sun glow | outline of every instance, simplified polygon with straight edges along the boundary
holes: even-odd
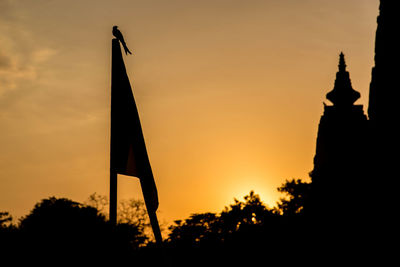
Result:
[[[235,198],[239,200],[243,201],[244,196],[249,195],[250,191],[254,191],[254,193],[259,195],[262,202],[269,207],[275,207],[276,201],[279,197],[280,193],[276,189],[276,187],[270,185],[270,180],[266,177],[269,177],[260,175],[258,176],[247,176],[247,178],[239,178],[227,186],[225,191],[223,195],[227,197],[229,203],[231,203],[232,198]]]

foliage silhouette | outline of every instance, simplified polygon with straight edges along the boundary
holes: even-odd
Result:
[[[219,213],[196,213],[183,220],[178,220],[169,228],[170,232],[164,244],[165,253],[174,266],[187,266],[188,262],[192,266],[239,266],[246,264],[282,263],[283,257],[285,262],[298,261],[310,254],[307,250],[319,251],[312,244],[327,236],[320,233],[321,239],[314,239],[312,220],[303,213],[311,184],[295,179],[283,183],[277,190],[288,195],[273,208],[267,207],[261,200],[259,196],[252,191],[241,200],[236,199]],[[60,263],[60,259],[68,263],[102,264],[106,261],[152,266],[158,266],[162,263],[159,248],[154,246],[145,230],[147,223],[143,202],[132,200],[126,201],[120,207],[123,212],[116,227],[110,225],[104,212],[108,203],[105,197],[93,194],[85,205],[63,198],[50,198],[40,201],[29,214],[20,220],[20,224],[12,229],[11,216],[7,213],[0,213],[1,225],[0,232],[3,236],[7,227],[8,238],[0,241],[9,251],[17,251],[19,255],[28,255],[29,263]]]
[[[200,214],[193,214],[187,219],[183,221],[182,220],[178,220],[174,222],[176,224],[169,227],[170,233],[168,239],[169,243],[179,247],[199,247],[204,244],[209,245],[218,241],[216,234],[220,230],[218,229],[219,217],[214,213],[204,213]]]
[[[234,202],[219,213],[208,213],[192,214],[188,219],[175,221],[170,228],[170,232],[166,246],[173,252],[183,256],[176,256],[181,265],[184,265],[184,260],[198,259],[197,266],[204,264],[239,266],[241,263],[245,264],[245,262],[262,263],[266,262],[265,256],[268,255],[272,257],[282,255],[284,251],[280,249],[290,240],[298,237],[293,235],[301,229],[296,223],[289,227],[287,217],[281,215],[276,208],[269,208],[263,203],[258,195],[251,191],[248,195],[244,197],[244,202],[234,198]],[[272,263],[273,259],[267,260]]]
[[[18,236],[17,229],[12,223],[12,216],[7,212],[0,212],[0,253],[4,253],[4,255],[10,254],[10,252],[14,251],[17,247],[18,243],[17,240]]]
[[[311,183],[304,182],[300,179],[292,179],[291,181],[287,180],[282,186],[277,189],[280,192],[286,194],[286,198],[281,198],[277,205],[276,211],[283,215],[290,216],[299,215],[304,213],[305,206],[309,203],[309,199],[311,191]]]
[[[95,192],[89,196],[87,200],[84,204],[88,206],[92,207],[98,210],[98,212],[102,214],[106,217],[108,217],[107,210],[108,212],[109,201],[107,196],[101,195],[100,195]]]
[[[312,262],[317,254],[326,257],[338,257],[339,250],[329,243],[343,237],[337,234],[342,228],[329,224],[325,224],[307,213],[307,207],[312,184],[298,179],[288,180],[278,188],[279,192],[286,194],[273,208],[268,207],[261,201],[260,196],[252,191],[241,200],[236,199],[219,213],[196,213],[183,220],[177,220],[169,228],[170,232],[164,243],[165,253],[174,266],[205,266],[239,266],[251,263],[255,265]],[[4,212],[0,213],[0,241],[1,251],[10,254],[15,251],[20,255],[25,255],[28,262],[45,264],[60,263],[60,259],[64,259],[62,263],[102,264],[106,261],[152,266],[163,264],[160,251],[151,240],[151,233],[146,231],[148,220],[143,202],[136,200],[123,201],[120,206],[120,216],[116,228],[109,224],[106,213],[108,202],[106,197],[94,193],[84,205],[64,198],[53,197],[40,201],[29,214],[21,219],[18,226],[12,225],[10,215]],[[342,241],[340,249],[347,247]]]
[[[0,229],[8,228],[9,227],[12,220],[12,216],[7,212],[0,212]]]
[[[138,227],[125,223],[118,224],[116,227],[112,227],[101,213],[95,208],[63,198],[52,197],[44,200],[35,205],[34,209],[28,215],[21,219],[19,230],[21,234],[22,253],[31,255],[33,260],[36,255],[46,255],[46,257],[40,258],[40,262],[45,261],[48,263],[64,259],[68,262],[75,262],[100,263],[106,260],[114,261],[118,259],[122,261],[127,260],[134,255],[136,249],[146,241],[146,237]],[[97,256],[102,254],[102,258]]]
[[[184,221],[178,220],[169,228],[171,232],[168,239],[169,243],[175,246],[189,246],[198,247],[204,244],[209,245],[223,244],[230,240],[234,239],[234,236],[241,232],[247,232],[251,229],[264,224],[268,217],[274,217],[274,213],[265,206],[261,201],[258,195],[251,191],[250,194],[244,197],[245,202],[234,199],[234,204],[227,207],[219,214],[211,213],[194,214]]]
[[[153,235],[151,226],[145,204],[142,200],[134,199],[124,199],[119,202],[118,207],[117,220],[118,224],[125,224],[130,225],[137,228],[145,237],[145,241],[139,246],[143,246],[146,243],[153,241]],[[85,204],[94,208],[98,210],[104,217],[108,219],[109,201],[107,196],[96,194],[98,193],[93,193],[88,199]]]

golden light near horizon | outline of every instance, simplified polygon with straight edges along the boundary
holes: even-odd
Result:
[[[239,178],[243,181],[239,181],[227,187],[223,195],[223,199],[226,203],[226,199],[231,198],[226,205],[233,203],[233,198],[243,201],[243,197],[248,195],[252,191],[260,196],[261,200],[269,207],[271,208],[275,206],[278,199],[277,195],[279,195],[274,187],[268,184],[265,180],[265,176],[261,176],[257,177],[248,176],[244,177]]]
[[[0,0],[0,148],[0,211],[8,211],[17,218],[26,214],[38,200],[51,196],[65,197],[82,202],[93,192],[108,196],[111,28],[118,24],[135,56],[124,57],[140,115],[150,159],[159,193],[161,218],[171,222],[197,212],[220,211],[236,198],[241,199],[253,189],[271,207],[283,196],[276,190],[285,180],[293,178],[309,179],[308,174],[312,169],[318,123],[326,93],[332,89],[340,51],[344,51],[353,86],[362,96],[359,102],[366,111],[379,0],[374,0],[244,1],[211,0],[199,1],[124,1],[20,1]],[[142,198],[138,179],[120,176],[119,198]]]

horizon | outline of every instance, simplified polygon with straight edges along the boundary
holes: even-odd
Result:
[[[363,105],[367,115],[369,85],[373,63],[375,35],[379,1],[343,0],[334,2],[311,0],[301,3],[291,0],[279,2],[266,1],[230,2],[222,1],[189,2],[179,1],[146,3],[139,1],[96,2],[97,6],[79,2],[43,1],[31,3],[0,1],[0,27],[4,34],[0,39],[0,122],[1,128],[0,211],[7,211],[15,217],[26,215],[39,200],[52,196],[61,197],[83,202],[94,192],[108,196],[111,45],[112,25],[118,25],[134,55],[124,58],[138,109],[160,199],[159,218],[170,222],[201,212],[219,212],[236,198],[241,199],[253,189],[270,208],[283,196],[276,190],[285,180],[296,178],[309,181],[308,173],[313,169],[318,122],[323,112],[323,102],[331,104],[324,96],[333,88],[340,52],[344,53],[353,88],[361,93],[361,99],[355,102]],[[142,198],[138,179],[119,175],[119,199]]]

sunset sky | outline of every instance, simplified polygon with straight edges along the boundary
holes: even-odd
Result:
[[[195,212],[219,212],[236,198],[241,198],[254,189],[271,208],[282,195],[276,190],[286,179],[299,178],[306,180],[312,168],[319,119],[323,112],[323,102],[329,104],[324,95],[333,88],[340,51],[344,53],[354,89],[361,93],[360,103],[367,110],[369,85],[373,63],[374,42],[379,0],[140,0],[87,1],[77,0],[0,0],[0,211],[8,211],[16,218],[27,214],[39,200],[51,196],[64,197],[83,202],[94,192],[108,196],[109,188],[110,85],[112,25],[118,25],[133,55],[124,57],[140,116],[150,159],[159,193],[159,218],[169,223],[176,219],[183,219]],[[119,199],[142,198],[138,179],[119,175]]]

